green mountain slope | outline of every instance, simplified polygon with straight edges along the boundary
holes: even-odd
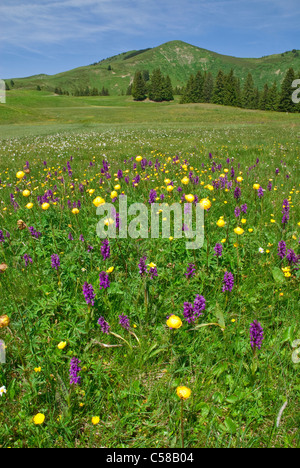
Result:
[[[255,84],[261,90],[265,83],[271,84],[275,81],[279,84],[283,79],[288,68],[292,67],[296,72],[300,71],[300,52],[295,51],[258,58],[240,58],[223,55],[179,41],[171,41],[154,48],[140,51],[130,51],[101,61],[95,64],[78,68],[62,73],[54,75],[40,75],[14,80],[16,88],[35,88],[39,85],[43,89],[51,91],[58,87],[71,92],[78,88],[95,87],[99,89],[103,87],[108,88],[112,95],[126,93],[127,87],[132,81],[135,71],[140,70],[147,70],[151,73],[154,69],[159,67],[164,75],[169,75],[172,81],[173,86],[180,85],[185,85],[190,74],[195,73],[199,70],[212,72],[215,77],[220,68],[227,73],[232,69],[237,77],[243,81],[250,71],[253,76]]]

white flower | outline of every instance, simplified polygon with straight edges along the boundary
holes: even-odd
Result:
[[[6,389],[5,386],[2,386],[0,389],[0,395],[2,398],[3,393],[6,393]]]
[[[264,249],[260,247],[259,249],[259,253],[264,253]]]

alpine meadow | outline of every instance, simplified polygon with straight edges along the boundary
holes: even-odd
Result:
[[[58,74],[5,79],[5,102],[0,102],[0,448],[85,448],[142,449],[257,448],[300,448],[299,377],[300,347],[299,312],[300,244],[300,53],[298,49],[259,58],[240,58],[220,54],[176,40],[151,48],[133,50]],[[199,227],[202,243],[189,248]]]

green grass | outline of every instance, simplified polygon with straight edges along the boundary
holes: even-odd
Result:
[[[176,394],[177,385],[186,385],[192,390],[191,398],[184,403],[184,441],[186,447],[299,448],[299,365],[292,362],[292,342],[299,337],[299,271],[293,270],[290,277],[285,277],[281,268],[288,265],[286,258],[281,262],[277,254],[278,241],[283,240],[299,255],[300,214],[299,205],[299,116],[201,105],[135,103],[126,97],[90,98],[67,98],[14,90],[9,97],[7,105],[0,107],[0,194],[0,230],[11,234],[0,246],[0,262],[8,265],[7,271],[0,273],[0,311],[10,317],[10,327],[0,329],[0,338],[6,342],[7,364],[0,364],[0,388],[5,385],[7,393],[0,398],[0,448],[39,447],[178,448],[181,444],[180,421],[180,402]],[[120,168],[129,172],[130,184],[119,181],[130,202],[144,201],[148,207],[149,189],[165,194],[168,202],[180,200],[181,195],[175,190],[169,199],[164,180],[167,176],[178,187],[183,176],[192,170],[204,184],[188,185],[184,190],[201,198],[209,196],[213,206],[205,216],[205,246],[196,252],[186,250],[184,238],[171,241],[167,239],[110,239],[111,257],[105,262],[100,253],[101,240],[96,236],[97,215],[92,201],[98,195],[110,200],[110,193],[116,183],[115,175]],[[210,191],[205,187],[232,166],[243,176],[241,202],[235,202],[232,189]],[[226,327],[208,326],[193,330],[183,317],[183,302],[193,302],[197,293],[206,298],[206,309],[197,324],[224,322]],[[250,345],[249,327],[256,318],[265,329],[262,347],[255,358]],[[146,282],[139,275],[138,263],[143,254],[157,265],[158,277]],[[238,239],[233,230],[239,223],[233,214],[236,204],[248,204],[244,234]],[[90,324],[86,321],[89,311],[81,290],[85,280],[94,286],[96,297]],[[81,384],[76,387],[69,384],[69,364],[74,355],[81,360]],[[44,212],[36,200],[51,188],[60,200]],[[101,333],[97,320],[103,315],[113,331],[128,340],[130,347],[115,336]],[[231,271],[235,278],[234,290],[227,296],[221,290],[225,270]],[[114,265],[110,288],[99,290],[99,273]],[[184,326],[173,332],[166,327],[166,317],[173,313],[181,317]],[[120,326],[118,316],[122,313],[128,315],[133,330],[141,343]],[[139,165],[134,170],[130,160],[139,154],[154,163],[143,171]],[[282,225],[282,201],[290,199],[290,219],[285,230]],[[273,184],[260,203],[252,186],[256,181],[266,190],[270,178]],[[103,159],[109,160],[112,178],[99,183]],[[43,234],[38,240],[32,239],[28,229],[18,230],[19,219]],[[17,182],[16,173],[23,169],[27,160],[31,171],[26,180]],[[212,247],[225,238],[223,257],[217,260]],[[68,207],[67,201],[81,201],[80,214],[75,216]],[[51,256],[54,252],[60,256],[61,268],[57,272],[51,268]],[[196,263],[196,275],[188,281],[185,275],[188,263]],[[40,427],[33,424],[33,417],[39,413],[45,414],[45,421]],[[284,401],[288,402],[277,428],[276,419]],[[71,164],[74,190],[65,168],[69,160]],[[227,223],[226,228],[217,228],[216,221],[223,215]],[[22,113],[23,117],[6,119],[4,112]],[[143,178],[135,189],[131,182],[138,172]],[[25,268],[23,254],[29,254],[34,262]],[[213,160],[223,166],[213,174],[211,170]],[[24,187],[33,192],[28,199],[22,196]],[[18,208],[12,208],[10,193],[14,195]],[[56,347],[61,341],[68,343],[62,351]],[[157,173],[153,170],[156,159],[161,165]],[[30,200],[35,205],[31,211],[25,207]],[[100,343],[125,346],[105,348]],[[95,427],[91,421],[96,416],[101,419]],[[177,154],[180,164],[171,163]],[[189,169],[180,168],[186,159]],[[70,231],[75,241],[67,240]],[[82,194],[79,183],[85,183]],[[58,180],[62,174],[66,184]],[[86,242],[78,240],[81,233]]]

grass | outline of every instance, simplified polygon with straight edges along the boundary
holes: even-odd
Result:
[[[181,446],[181,404],[175,389],[183,384],[191,389],[191,397],[183,403],[184,447],[260,448],[273,447],[299,448],[299,364],[292,362],[293,342],[299,337],[299,272],[292,263],[289,276],[281,268],[290,266],[286,257],[281,261],[277,254],[278,242],[282,240],[299,255],[299,116],[224,108],[218,106],[138,103],[119,97],[92,99],[44,96],[31,92],[24,94],[13,91],[6,106],[0,107],[1,131],[0,160],[0,229],[3,233],[0,262],[9,266],[0,276],[1,289],[0,300],[1,314],[9,317],[10,325],[0,329],[0,337],[6,344],[6,364],[0,364],[0,386],[7,390],[0,399],[0,448],[41,447],[176,448]],[[212,200],[211,210],[205,214],[205,245],[195,252],[186,250],[185,239],[110,239],[110,259],[104,260],[101,254],[101,241],[96,234],[97,215],[93,201],[97,195],[109,200],[119,168],[129,177],[129,185],[122,178],[119,182],[130,203],[138,201],[148,205],[149,192],[153,188],[169,202],[179,201],[182,195],[175,189],[170,199],[166,187],[166,177],[189,193]],[[198,293],[206,299],[206,308],[195,324],[188,324],[183,315],[184,302],[193,302]],[[250,344],[249,327],[256,318],[265,331],[261,349],[254,355]],[[232,166],[235,171],[232,188],[209,190],[206,186],[219,178]],[[141,279],[138,265],[143,255],[156,264],[158,277]],[[69,381],[70,359],[75,356],[80,360],[81,385],[71,385]],[[85,281],[93,285],[96,294],[95,305],[89,308],[82,291]],[[228,294],[221,292],[226,269],[234,274],[234,289]],[[99,290],[99,273],[113,266],[109,288]],[[165,322],[171,313],[181,317],[183,327],[170,331]],[[243,175],[241,201],[233,197],[236,175]],[[235,207],[247,203],[246,225],[234,215]],[[117,335],[102,333],[97,321],[102,315]],[[287,226],[282,225],[283,199],[289,199],[290,217]],[[118,323],[121,312],[129,317],[131,329],[139,341]],[[191,171],[200,183],[183,186],[180,180]],[[43,211],[36,198],[48,192],[50,208]],[[154,163],[142,170],[140,163],[133,167],[137,154]],[[27,229],[19,230],[20,220],[42,234],[37,240]],[[3,110],[23,114],[25,119],[5,119]],[[212,248],[223,239],[223,256],[217,259]],[[16,173],[23,169],[27,160],[30,170],[25,179],[16,179]],[[260,201],[252,185],[257,181],[266,191]],[[195,277],[188,279],[185,275],[189,262],[196,265]],[[101,174],[104,159],[110,163],[110,180]],[[50,266],[52,254],[60,255],[58,272]],[[46,418],[41,425],[34,424],[33,417],[41,412]],[[91,102],[103,104],[102,113],[90,109]],[[238,238],[233,231],[237,225],[243,226],[245,233]],[[72,214],[73,203],[81,203],[79,215]],[[215,225],[222,215],[227,223],[223,229]],[[276,423],[279,411],[287,400],[278,428]],[[135,188],[131,182],[139,173],[141,180]],[[32,193],[28,199],[21,194],[26,187]],[[65,169],[69,160],[72,170],[71,178]],[[33,259],[26,268],[25,253]],[[32,209],[25,208],[29,200],[34,204]],[[221,167],[211,171],[213,161]],[[207,323],[219,323],[211,326],[194,327]],[[91,422],[94,417],[100,418],[96,426]],[[13,208],[10,193],[18,205]],[[161,164],[156,172],[154,165],[157,160]],[[67,344],[62,350],[57,347],[62,342]],[[271,192],[267,188],[270,178],[272,182]],[[102,347],[106,345],[124,345],[120,347]]]

